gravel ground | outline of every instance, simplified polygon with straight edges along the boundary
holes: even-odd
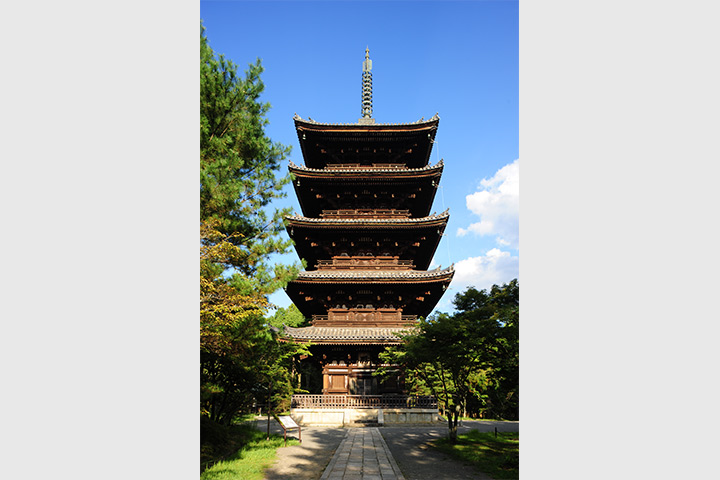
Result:
[[[489,476],[479,471],[475,467],[448,456],[429,446],[429,442],[447,435],[448,428],[446,423],[441,423],[436,426],[414,426],[382,427],[380,431],[406,480],[492,480]],[[459,429],[459,433],[464,433],[472,429],[491,432],[497,427],[498,431],[519,431],[519,422],[465,421]]]

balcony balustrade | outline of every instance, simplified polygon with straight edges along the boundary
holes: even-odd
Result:
[[[402,408],[437,409],[437,400],[432,396],[379,395],[293,395],[291,401],[291,408],[308,408],[321,409],[344,408]]]
[[[344,164],[326,164],[326,170],[344,170],[365,169],[363,170],[380,169],[384,170],[391,169],[407,169],[407,165],[403,163],[374,163],[370,165],[362,165],[359,163],[348,163]]]
[[[329,310],[328,315],[312,315],[312,321],[313,325],[320,326],[327,323],[336,326],[363,326],[363,322],[366,326],[368,322],[376,322],[379,324],[386,324],[391,323],[401,325],[414,322],[418,319],[417,315],[403,315],[401,311],[393,309],[377,309],[368,308],[364,309],[333,309]]]
[[[336,269],[352,270],[356,269],[361,270],[375,269],[376,270],[409,270],[415,267],[413,261],[408,259],[400,259],[396,256],[337,256],[329,260],[319,260],[315,267],[320,270],[338,270]]]
[[[410,218],[410,211],[406,209],[339,209],[337,210],[323,210],[319,217],[324,218],[345,218],[347,219],[360,217],[365,218],[381,219],[388,218]]]

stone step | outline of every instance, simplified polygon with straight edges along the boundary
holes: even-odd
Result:
[[[346,427],[358,428],[365,427],[375,427],[382,426],[375,420],[356,420],[358,421],[350,422],[345,424]]]

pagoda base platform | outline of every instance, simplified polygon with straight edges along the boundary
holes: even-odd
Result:
[[[323,408],[294,408],[290,410],[291,417],[301,426],[342,426],[346,427],[361,426],[373,426],[415,424],[433,424],[441,421],[437,409],[403,408],[392,409],[374,408],[337,408],[333,409]]]

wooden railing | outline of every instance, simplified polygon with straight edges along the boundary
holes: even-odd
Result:
[[[374,163],[370,165],[362,165],[358,163],[346,164],[327,164],[326,167],[327,170],[337,170],[358,169],[360,168],[365,169],[407,169],[407,165],[403,163]]]
[[[406,209],[405,210],[391,209],[339,209],[337,210],[323,210],[319,217],[324,218],[353,218],[360,217],[383,218],[408,218],[410,215],[410,211]]]
[[[360,269],[365,270],[369,269],[386,270],[406,270],[414,268],[414,262],[410,259],[400,259],[396,257],[379,256],[375,257],[367,256],[350,256],[346,257],[340,256],[336,256],[329,260],[318,260],[316,267],[321,270],[332,269]]]
[[[291,401],[291,408],[317,408],[321,409],[340,408],[408,408],[437,409],[437,402],[434,396],[378,395],[293,395]]]
[[[332,315],[312,315],[312,322],[324,323],[329,321],[336,322],[351,322],[374,321],[400,321],[402,324],[414,322],[418,319],[418,315],[400,315],[390,312],[381,312],[369,310],[365,311],[350,310],[339,312],[332,312]]]

